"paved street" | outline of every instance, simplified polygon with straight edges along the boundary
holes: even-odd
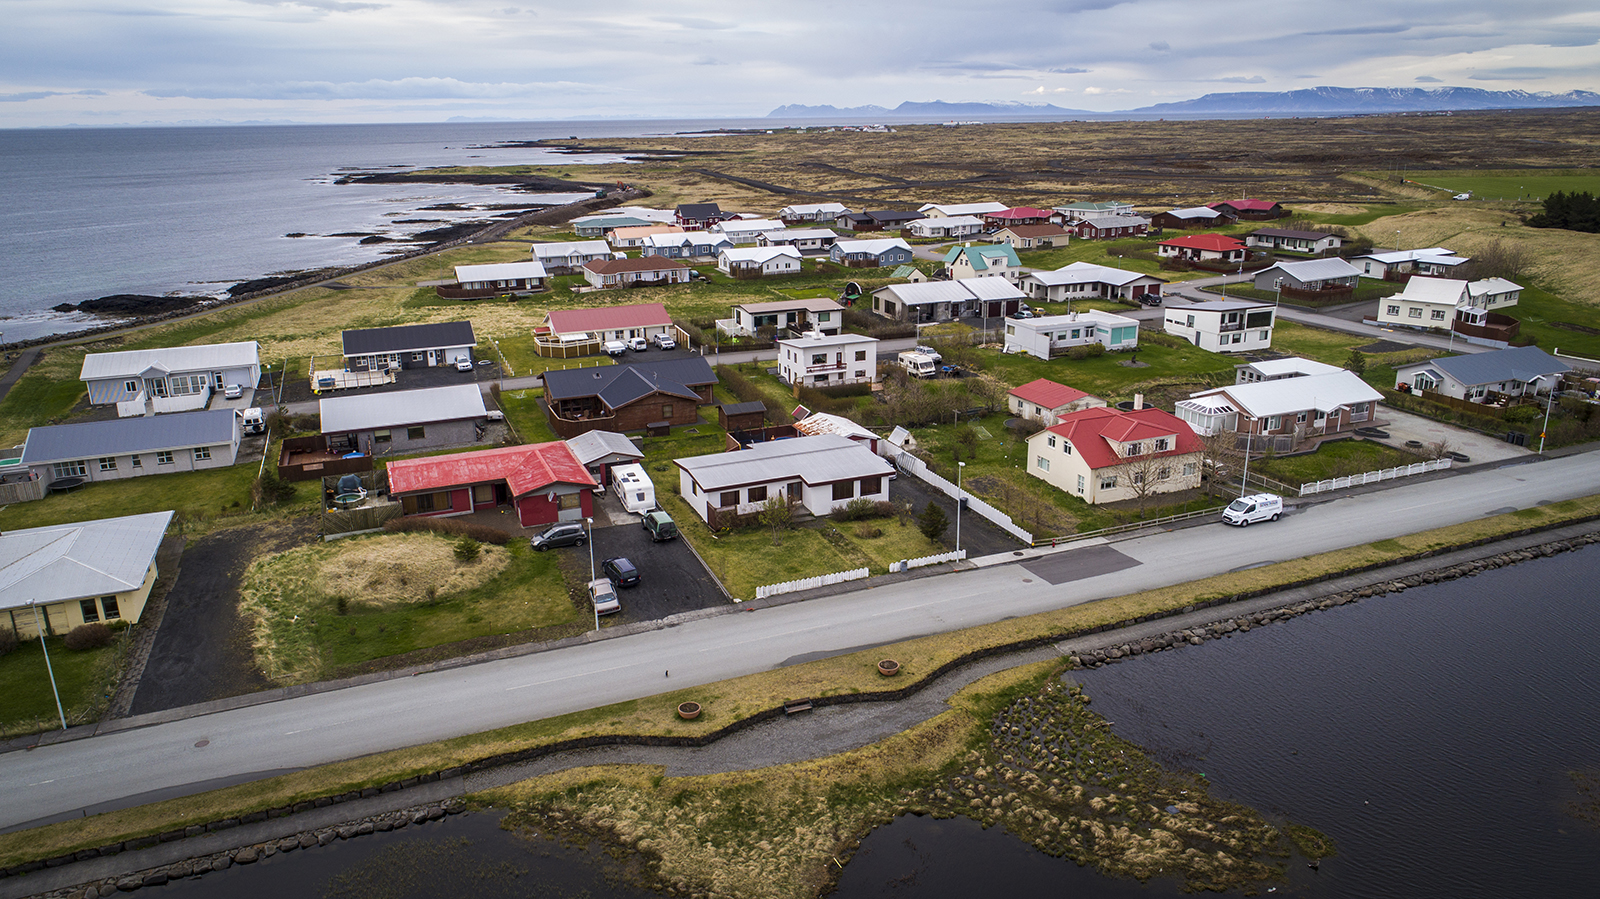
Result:
[[[663,627],[540,653],[175,720],[149,718],[115,721],[116,732],[9,753],[0,760],[1,827],[75,812],[80,808],[152,791],[183,792],[185,785],[310,765],[466,734],[784,666],[790,662],[1048,610],[1484,517],[1489,514],[1600,492],[1600,469],[1587,454],[1463,474],[1298,508],[1279,522],[1242,531],[1214,524],[1115,542],[1092,541],[1061,551],[1069,558],[1078,552],[1092,575],[1078,578],[1072,562],[1039,561],[1049,550],[1023,550],[1024,565],[1010,564],[1010,554],[970,570],[745,612],[713,610],[688,615]]]

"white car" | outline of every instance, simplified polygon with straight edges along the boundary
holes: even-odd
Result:
[[[242,385],[236,384],[230,384],[225,386],[223,393],[224,399],[238,399],[242,397],[243,390]]]
[[[606,578],[598,578],[588,583],[587,588],[595,613],[599,615],[611,614],[621,610],[621,604],[617,597],[615,588],[610,579]]]
[[[627,345],[630,350],[637,351],[646,351],[649,347],[648,343],[644,337],[634,337],[627,340]]]
[[[474,364],[470,358],[461,358],[454,364],[458,371],[469,372],[474,370]]]
[[[671,350],[676,348],[676,341],[671,337],[664,333],[655,335],[654,340],[657,347],[664,350]]]

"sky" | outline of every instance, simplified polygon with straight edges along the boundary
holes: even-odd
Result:
[[[808,0],[796,3],[710,0],[533,0],[0,0],[0,127],[248,122],[434,122],[454,117],[529,120],[631,116],[664,118],[755,117],[784,104],[893,107],[903,101],[1012,101],[1105,113],[1230,91],[1284,91],[1312,87],[1456,87],[1559,92],[1600,88],[1600,3],[1559,0],[1346,0],[1337,4],[1212,0],[1021,0],[989,6],[964,0]]]

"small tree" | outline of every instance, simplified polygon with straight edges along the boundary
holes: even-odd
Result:
[[[463,564],[469,564],[474,562],[479,558],[481,551],[481,544],[470,536],[464,536],[454,545],[454,554],[456,559]]]
[[[930,500],[918,518],[918,528],[929,539],[935,541],[941,540],[949,525],[948,517],[936,503]]]
[[[1343,367],[1355,374],[1359,377],[1365,374],[1367,364],[1365,355],[1358,349],[1352,348],[1349,353],[1344,363]]]
[[[781,532],[792,523],[792,515],[787,497],[781,493],[770,496],[766,502],[762,504],[757,513],[758,520],[762,525],[771,528],[774,546],[781,545]]]

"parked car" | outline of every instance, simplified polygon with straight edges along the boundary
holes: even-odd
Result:
[[[599,578],[588,582],[587,589],[596,614],[610,614],[621,611],[621,605],[611,581],[606,578]]]
[[[619,587],[636,586],[640,581],[640,575],[636,566],[627,557],[615,557],[604,560],[601,567],[606,576]]]
[[[619,356],[624,355],[627,351],[627,344],[620,341],[609,341],[603,344],[604,351],[609,355],[614,356]]]
[[[530,540],[530,545],[534,550],[543,551],[552,547],[575,546],[583,546],[587,542],[588,536],[583,522],[562,522],[550,526]]]
[[[655,335],[654,340],[657,347],[664,350],[671,350],[676,348],[676,342],[672,337],[664,333]]]
[[[238,399],[242,397],[243,390],[242,385],[236,384],[229,384],[224,388],[223,395],[225,399]]]
[[[645,338],[641,337],[634,337],[627,340],[627,345],[630,350],[637,351],[648,351],[649,345]]]
[[[1015,320],[1022,320],[1031,319],[1035,316],[1031,310],[1023,309],[1012,313],[1010,313],[1008,317]]]
[[[458,371],[469,372],[474,370],[474,364],[470,358],[461,358],[454,364]]]
[[[660,542],[672,539],[679,535],[675,523],[667,513],[657,510],[646,513],[643,517],[642,525],[644,529],[650,533],[653,541]]]
[[[1283,511],[1283,501],[1281,497],[1271,494],[1256,494],[1236,499],[1222,512],[1223,522],[1243,527],[1254,521],[1270,520],[1277,521]]]

